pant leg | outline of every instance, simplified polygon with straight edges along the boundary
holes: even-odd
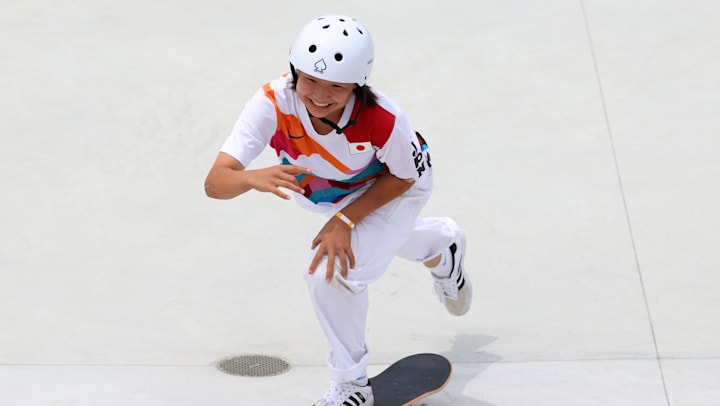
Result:
[[[366,323],[368,307],[368,293],[366,285],[350,284],[340,276],[339,270],[329,284],[325,280],[325,261],[320,264],[319,271],[312,275],[306,275],[311,299],[316,315],[330,346],[327,361],[330,371],[331,379],[338,382],[352,380],[365,375],[365,371],[369,361],[369,351],[365,339]]]
[[[325,282],[326,257],[321,261],[315,274],[306,276],[311,300],[319,322],[328,340],[330,347],[328,362],[332,379],[336,381],[352,380],[364,375],[369,361],[369,351],[366,341],[366,323],[369,303],[368,298],[367,285],[380,278],[405,242],[413,233],[417,217],[429,197],[431,189],[413,189],[369,215],[352,230],[352,247],[355,258],[355,267],[349,270],[347,279],[341,277],[339,260],[335,264],[335,275],[330,283]],[[310,258],[314,256],[314,250]]]
[[[398,251],[397,256],[413,261],[426,261],[435,257],[451,245],[459,229],[456,223],[450,217],[418,217],[412,232],[410,236]]]

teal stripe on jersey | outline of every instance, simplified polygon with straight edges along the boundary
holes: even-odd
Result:
[[[303,174],[296,176],[297,181],[301,184],[306,181],[304,196],[314,203],[327,202],[335,203],[341,200],[346,196],[360,189],[370,181],[381,175],[385,169],[385,165],[375,158],[364,170],[352,177],[344,180],[327,179],[311,175]],[[283,164],[291,164],[285,157],[281,160]],[[310,177],[309,183],[306,177]]]

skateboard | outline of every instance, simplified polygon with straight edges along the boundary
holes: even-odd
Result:
[[[378,375],[370,379],[374,398],[374,406],[408,406],[426,397],[439,392],[448,384],[452,375],[452,364],[444,357],[438,354],[425,353],[421,354],[415,354],[404,358],[394,363]]]

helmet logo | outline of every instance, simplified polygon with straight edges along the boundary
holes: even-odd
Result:
[[[315,69],[313,70],[316,72],[323,74],[327,67],[326,63],[323,58],[314,64]]]

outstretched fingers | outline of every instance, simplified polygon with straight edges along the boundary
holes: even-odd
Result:
[[[310,174],[311,170],[302,166],[292,165],[277,165],[272,167],[266,168],[258,171],[258,184],[254,187],[260,191],[269,192],[286,200],[290,199],[290,196],[281,189],[286,189],[300,194],[304,194],[304,190],[300,186],[296,177],[303,174]]]

